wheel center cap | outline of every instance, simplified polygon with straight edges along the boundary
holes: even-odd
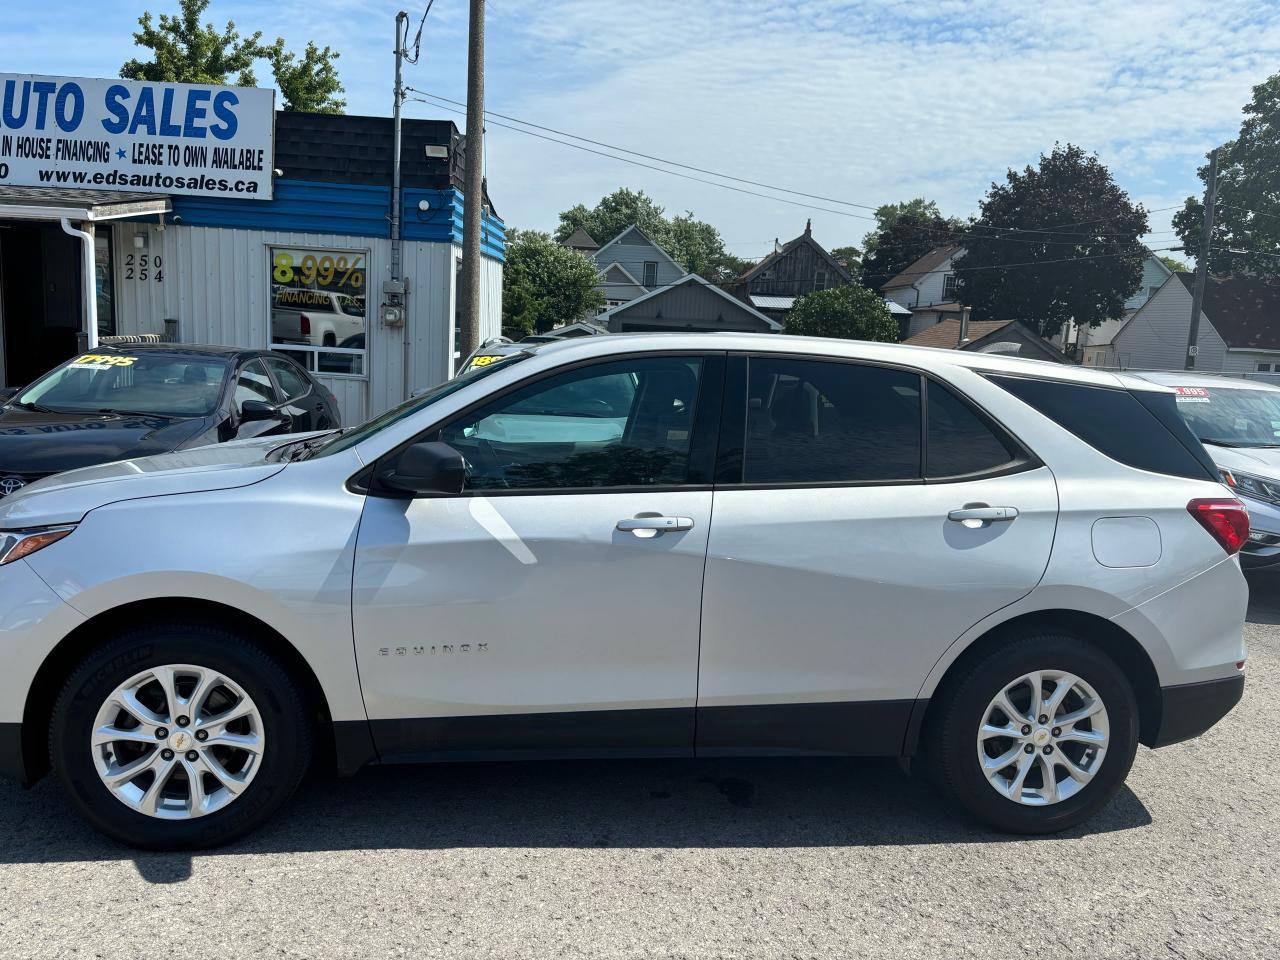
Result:
[[[175,751],[185,751],[191,748],[194,744],[194,738],[192,734],[185,730],[179,730],[170,735],[168,742],[169,747]]]
[[[1036,730],[1031,738],[1033,743],[1038,746],[1044,746],[1050,739],[1051,735],[1048,729],[1043,727]]]

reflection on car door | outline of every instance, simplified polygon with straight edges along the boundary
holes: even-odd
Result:
[[[689,755],[693,751],[700,601],[711,506],[710,480],[724,357],[674,356],[600,362],[552,375],[508,393],[418,439],[440,439],[464,453],[469,471],[464,494],[409,500],[368,497],[357,542],[353,614],[360,679],[379,752],[385,756],[428,758],[476,755]]]
[[[247,400],[260,400],[276,406],[280,401],[262,358],[255,358],[242,365],[237,374],[232,404],[237,423],[236,440],[288,432],[290,420],[283,414],[272,419],[246,421],[242,419],[242,405]]]
[[[948,646],[978,620],[1031,592],[1047,565],[1057,514],[1056,488],[1051,474],[987,417],[942,385],[909,371],[846,362],[780,357],[731,358],[726,393],[722,466],[718,479],[704,591],[698,713],[698,752],[707,754],[770,751],[886,755],[898,754],[917,693],[929,669]],[[952,510],[978,506],[1016,508],[1016,519],[949,520]]]

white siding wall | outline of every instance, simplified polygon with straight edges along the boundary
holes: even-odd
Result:
[[[1129,321],[1113,340],[1114,354],[1113,363],[1125,369],[1146,370],[1182,369],[1184,363],[1191,311],[1191,294],[1182,282],[1174,281],[1165,284]],[[1226,345],[1211,323],[1202,315],[1198,335],[1199,351],[1196,364],[1197,369],[1204,372],[1220,372],[1225,369]]]
[[[390,240],[340,235],[119,223],[114,229],[115,295],[118,333],[165,333],[165,318],[177,318],[180,341],[263,347],[268,345],[270,283],[268,245],[285,245],[366,251],[370,310],[367,333],[367,379],[324,375],[319,378],[337,395],[345,423],[352,424],[390,408],[408,395],[404,379],[405,328],[384,326],[376,316],[382,282],[389,274]],[[408,287],[409,390],[430,386],[447,378],[453,373],[449,355],[455,305],[455,261],[461,249],[445,243],[405,242],[402,260]],[[482,273],[482,330],[486,337],[500,333],[502,264],[484,257]],[[138,279],[137,256],[145,252],[149,258],[148,281]],[[135,248],[134,235],[146,236],[146,250]],[[155,256],[160,256],[163,281],[156,281]],[[133,254],[134,279],[127,279],[128,256]]]
[[[910,309],[919,306],[948,302],[944,292],[946,274],[952,272],[952,266],[955,256],[959,256],[962,251],[958,251],[928,274],[910,278],[916,287],[906,286],[885,291],[885,295],[901,305]],[[932,325],[926,322],[923,327]],[[917,298],[917,288],[920,292]]]

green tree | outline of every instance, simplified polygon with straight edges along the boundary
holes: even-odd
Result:
[[[1149,230],[1145,208],[1132,203],[1097,157],[1072,144],[1058,145],[1035,168],[1028,166],[1021,172],[1009,170],[1004,184],[993,183],[981,205],[981,215],[964,241],[965,252],[954,261],[960,301],[973,307],[974,319],[1016,319],[1026,322],[1047,338],[1056,334],[1069,319],[1088,327],[1123,317],[1125,300],[1139,288],[1147,252],[1139,238]]]
[[[633,191],[627,188],[621,188],[602,198],[592,209],[580,204],[560,213],[560,223],[554,235],[557,241],[563,241],[578,228],[583,228],[602,246],[632,224],[639,226],[650,238],[670,254],[674,248],[671,223],[665,216],[665,209],[642,191]]]
[[[283,38],[264,45],[261,30],[243,38],[231,20],[220,30],[211,23],[200,22],[211,0],[179,0],[179,13],[172,15],[161,13],[157,22],[147,10],[139,19],[140,30],[132,35],[136,45],[152,52],[149,60],[132,59],[123,64],[120,73],[123,78],[156,82],[257,85],[254,64],[260,59],[270,63],[285,109],[338,113],[346,106],[338,96],[343,90],[334,64],[339,54],[328,47],[318,48],[310,41],[301,59],[286,51]]]
[[[882,297],[864,287],[852,284],[808,293],[797,301],[786,319],[785,333],[798,335],[887,342],[897,342],[899,330],[897,322],[893,319]]]
[[[1179,259],[1165,255],[1160,255],[1159,259],[1167,268],[1174,272],[1190,272],[1191,268],[1188,264]]]
[[[1253,88],[1251,101],[1243,107],[1244,118],[1237,138],[1221,146],[1219,153],[1219,178],[1208,270],[1217,274],[1242,273],[1263,276],[1280,276],[1280,146],[1280,74],[1276,74]],[[1200,257],[1203,205],[1200,197],[1188,197],[1182,210],[1172,218],[1188,257]],[[1202,183],[1207,183],[1209,167],[1207,163],[1197,171]]]
[[[210,23],[201,24],[200,20],[211,0],[179,0],[180,12],[176,15],[160,14],[157,27],[149,11],[143,13],[138,22],[141,29],[133,35],[135,45],[152,51],[151,60],[130,59],[122,66],[120,74],[123,78],[153,82],[224,84],[234,75],[237,86],[255,86],[257,81],[253,69],[254,62],[268,54],[268,48],[261,43],[261,30],[246,38],[242,38],[231,20],[221,32]]]
[[[509,230],[507,236],[506,259],[503,278],[503,329],[525,333],[544,332],[559,324],[573,321],[603,304],[603,296],[596,288],[597,272],[594,264],[584,256],[557,243],[547,233],[527,230]]]
[[[321,49],[309,41],[300,60],[284,49],[282,39],[271,47],[268,55],[276,82],[282,96],[284,110],[338,114],[343,112],[346,102],[338,96],[344,90],[334,65],[340,54],[327,46]]]
[[[621,188],[602,198],[592,209],[581,203],[561,213],[554,239],[562,242],[581,227],[600,245],[607,243],[632,224],[638,225],[650,239],[687,270],[713,280],[722,280],[736,276],[749,267],[748,262],[729,253],[718,230],[710,224],[697,219],[691,210],[670,219],[665,214],[665,209],[644,192]]]
[[[933,249],[955,243],[965,228],[962,221],[942,216],[935,202],[917,198],[908,201],[881,205],[875,212],[877,226],[864,237],[864,253],[861,263],[862,284],[877,293],[892,278]]]
[[[855,279],[860,275],[862,266],[861,259],[864,252],[857,247],[849,245],[833,248],[829,251],[833,258],[844,266]]]

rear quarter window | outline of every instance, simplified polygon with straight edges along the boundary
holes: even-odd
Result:
[[[1151,472],[1199,480],[1219,478],[1217,472],[1199,442],[1190,432],[1175,409],[1174,395],[1153,391],[1130,392],[1123,389],[1029,378],[991,375],[988,379],[1051,419],[1108,457],[1126,465]]]

